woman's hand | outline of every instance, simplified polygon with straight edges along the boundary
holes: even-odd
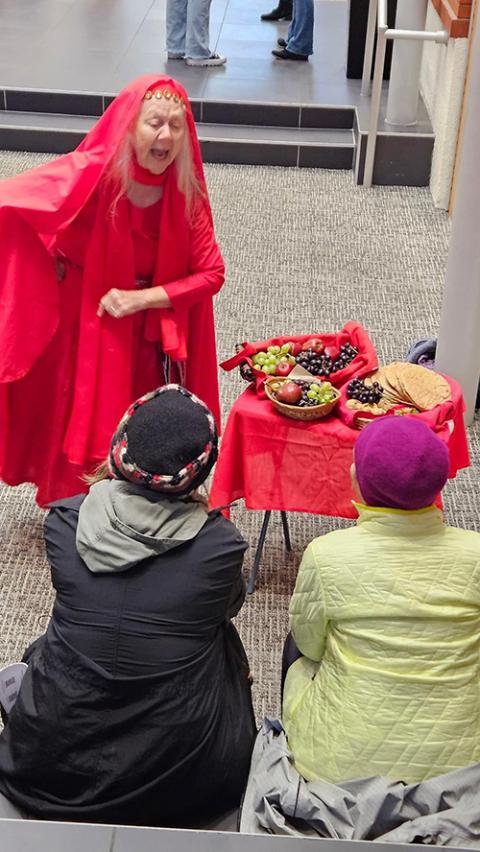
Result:
[[[117,319],[127,316],[147,308],[148,304],[145,295],[148,291],[144,290],[120,290],[112,287],[101,299],[97,311],[97,316],[101,317],[105,312]]]
[[[117,319],[150,308],[170,308],[171,304],[165,290],[162,286],[156,286],[151,288],[136,290],[121,290],[114,288],[110,290],[104,295],[100,301],[97,312],[97,316],[101,317],[105,312]]]

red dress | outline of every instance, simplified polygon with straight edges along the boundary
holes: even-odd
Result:
[[[218,388],[212,298],[223,282],[223,263],[215,239],[195,128],[185,91],[169,78],[144,77],[124,89],[74,153],[0,184],[0,254],[5,259],[0,271],[0,478],[10,485],[33,481],[38,487],[37,500],[40,505],[79,492],[84,486],[80,477],[106,457],[112,433],[131,400],[164,382],[162,353],[181,366],[185,385],[206,402],[219,419]],[[169,168],[161,202],[146,209],[135,208],[124,197],[118,202],[114,220],[110,213],[115,192],[101,178],[119,140],[130,126],[146,90],[153,84],[172,86],[184,99],[195,168],[203,193],[190,218],[186,213],[184,196],[177,188],[175,164]],[[140,278],[165,287],[172,308],[145,311],[120,319],[96,316],[99,298],[111,288],[133,289]],[[58,283],[53,258],[56,254],[67,258],[65,279]]]

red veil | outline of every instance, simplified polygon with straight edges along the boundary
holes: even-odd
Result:
[[[72,222],[90,199],[137,114],[146,91],[153,86],[168,87],[184,99],[195,172],[205,197],[190,219],[186,214],[185,197],[177,188],[175,163],[168,171],[162,198],[157,257],[152,285],[163,285],[170,299],[172,308],[149,311],[145,326],[148,340],[158,340],[164,353],[185,364],[185,385],[208,404],[218,421],[219,408],[212,297],[223,285],[223,263],[215,241],[195,123],[185,90],[172,78],[147,75],[136,80],[121,92],[74,152],[0,184],[0,396],[0,473],[11,485],[36,476],[21,469],[19,446],[14,447],[20,462],[6,465],[15,442],[15,427],[28,410],[28,398],[20,402],[19,388],[55,336],[59,321],[59,286],[48,246]],[[100,298],[112,287],[126,290],[135,288],[133,245],[129,235],[127,200],[119,199],[113,220],[110,207],[118,189],[102,180],[84,264],[76,362],[69,377],[74,386],[68,420],[62,439],[62,452],[69,464],[85,468],[106,456],[110,438],[122,414],[131,402],[133,316],[117,320],[106,314],[101,318],[95,316]],[[54,488],[48,488],[48,498],[67,495]],[[41,436],[48,447],[49,434]],[[49,382],[47,374],[38,380]],[[16,394],[8,394],[15,384]]]

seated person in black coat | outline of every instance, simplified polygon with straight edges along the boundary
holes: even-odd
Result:
[[[123,418],[113,438],[109,457],[87,494],[54,503],[45,523],[45,538],[56,597],[49,628],[25,653],[28,666],[19,695],[0,739],[0,792],[27,814],[50,819],[154,825],[183,825],[214,816],[238,805],[248,773],[255,732],[246,655],[231,618],[237,614],[245,598],[241,569],[246,544],[234,526],[217,512],[209,512],[195,492],[208,475],[217,457],[217,435],[212,414],[200,400],[178,385],[166,385],[136,401]]]

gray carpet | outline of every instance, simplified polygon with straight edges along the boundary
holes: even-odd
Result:
[[[237,341],[259,339],[273,334],[330,331],[341,327],[349,318],[361,321],[370,332],[383,362],[404,357],[411,342],[421,337],[436,335],[448,244],[449,222],[445,213],[434,209],[428,189],[378,188],[368,191],[354,185],[348,172],[214,165],[206,168],[219,239],[227,263],[227,282],[216,302],[219,357],[228,357]],[[257,591],[247,602],[236,621],[248,651],[255,680],[255,703],[258,717],[279,711],[278,691],[281,648],[286,629],[288,604],[302,550],[313,536],[346,525],[346,521],[297,514],[290,516],[293,554],[285,554],[279,515],[272,518]],[[51,603],[48,567],[44,559],[41,534],[42,513],[35,505],[30,486],[0,490],[1,599],[0,604],[0,663],[16,660],[26,644],[44,629]],[[478,422],[470,430],[473,466],[446,487],[446,509],[449,522],[479,530],[477,506],[480,430]],[[262,515],[239,508],[233,510],[233,518],[252,545],[244,564],[249,570]],[[1,178],[48,160],[48,156],[5,153],[0,154]],[[244,385],[237,373],[221,375],[221,394],[224,416]]]

